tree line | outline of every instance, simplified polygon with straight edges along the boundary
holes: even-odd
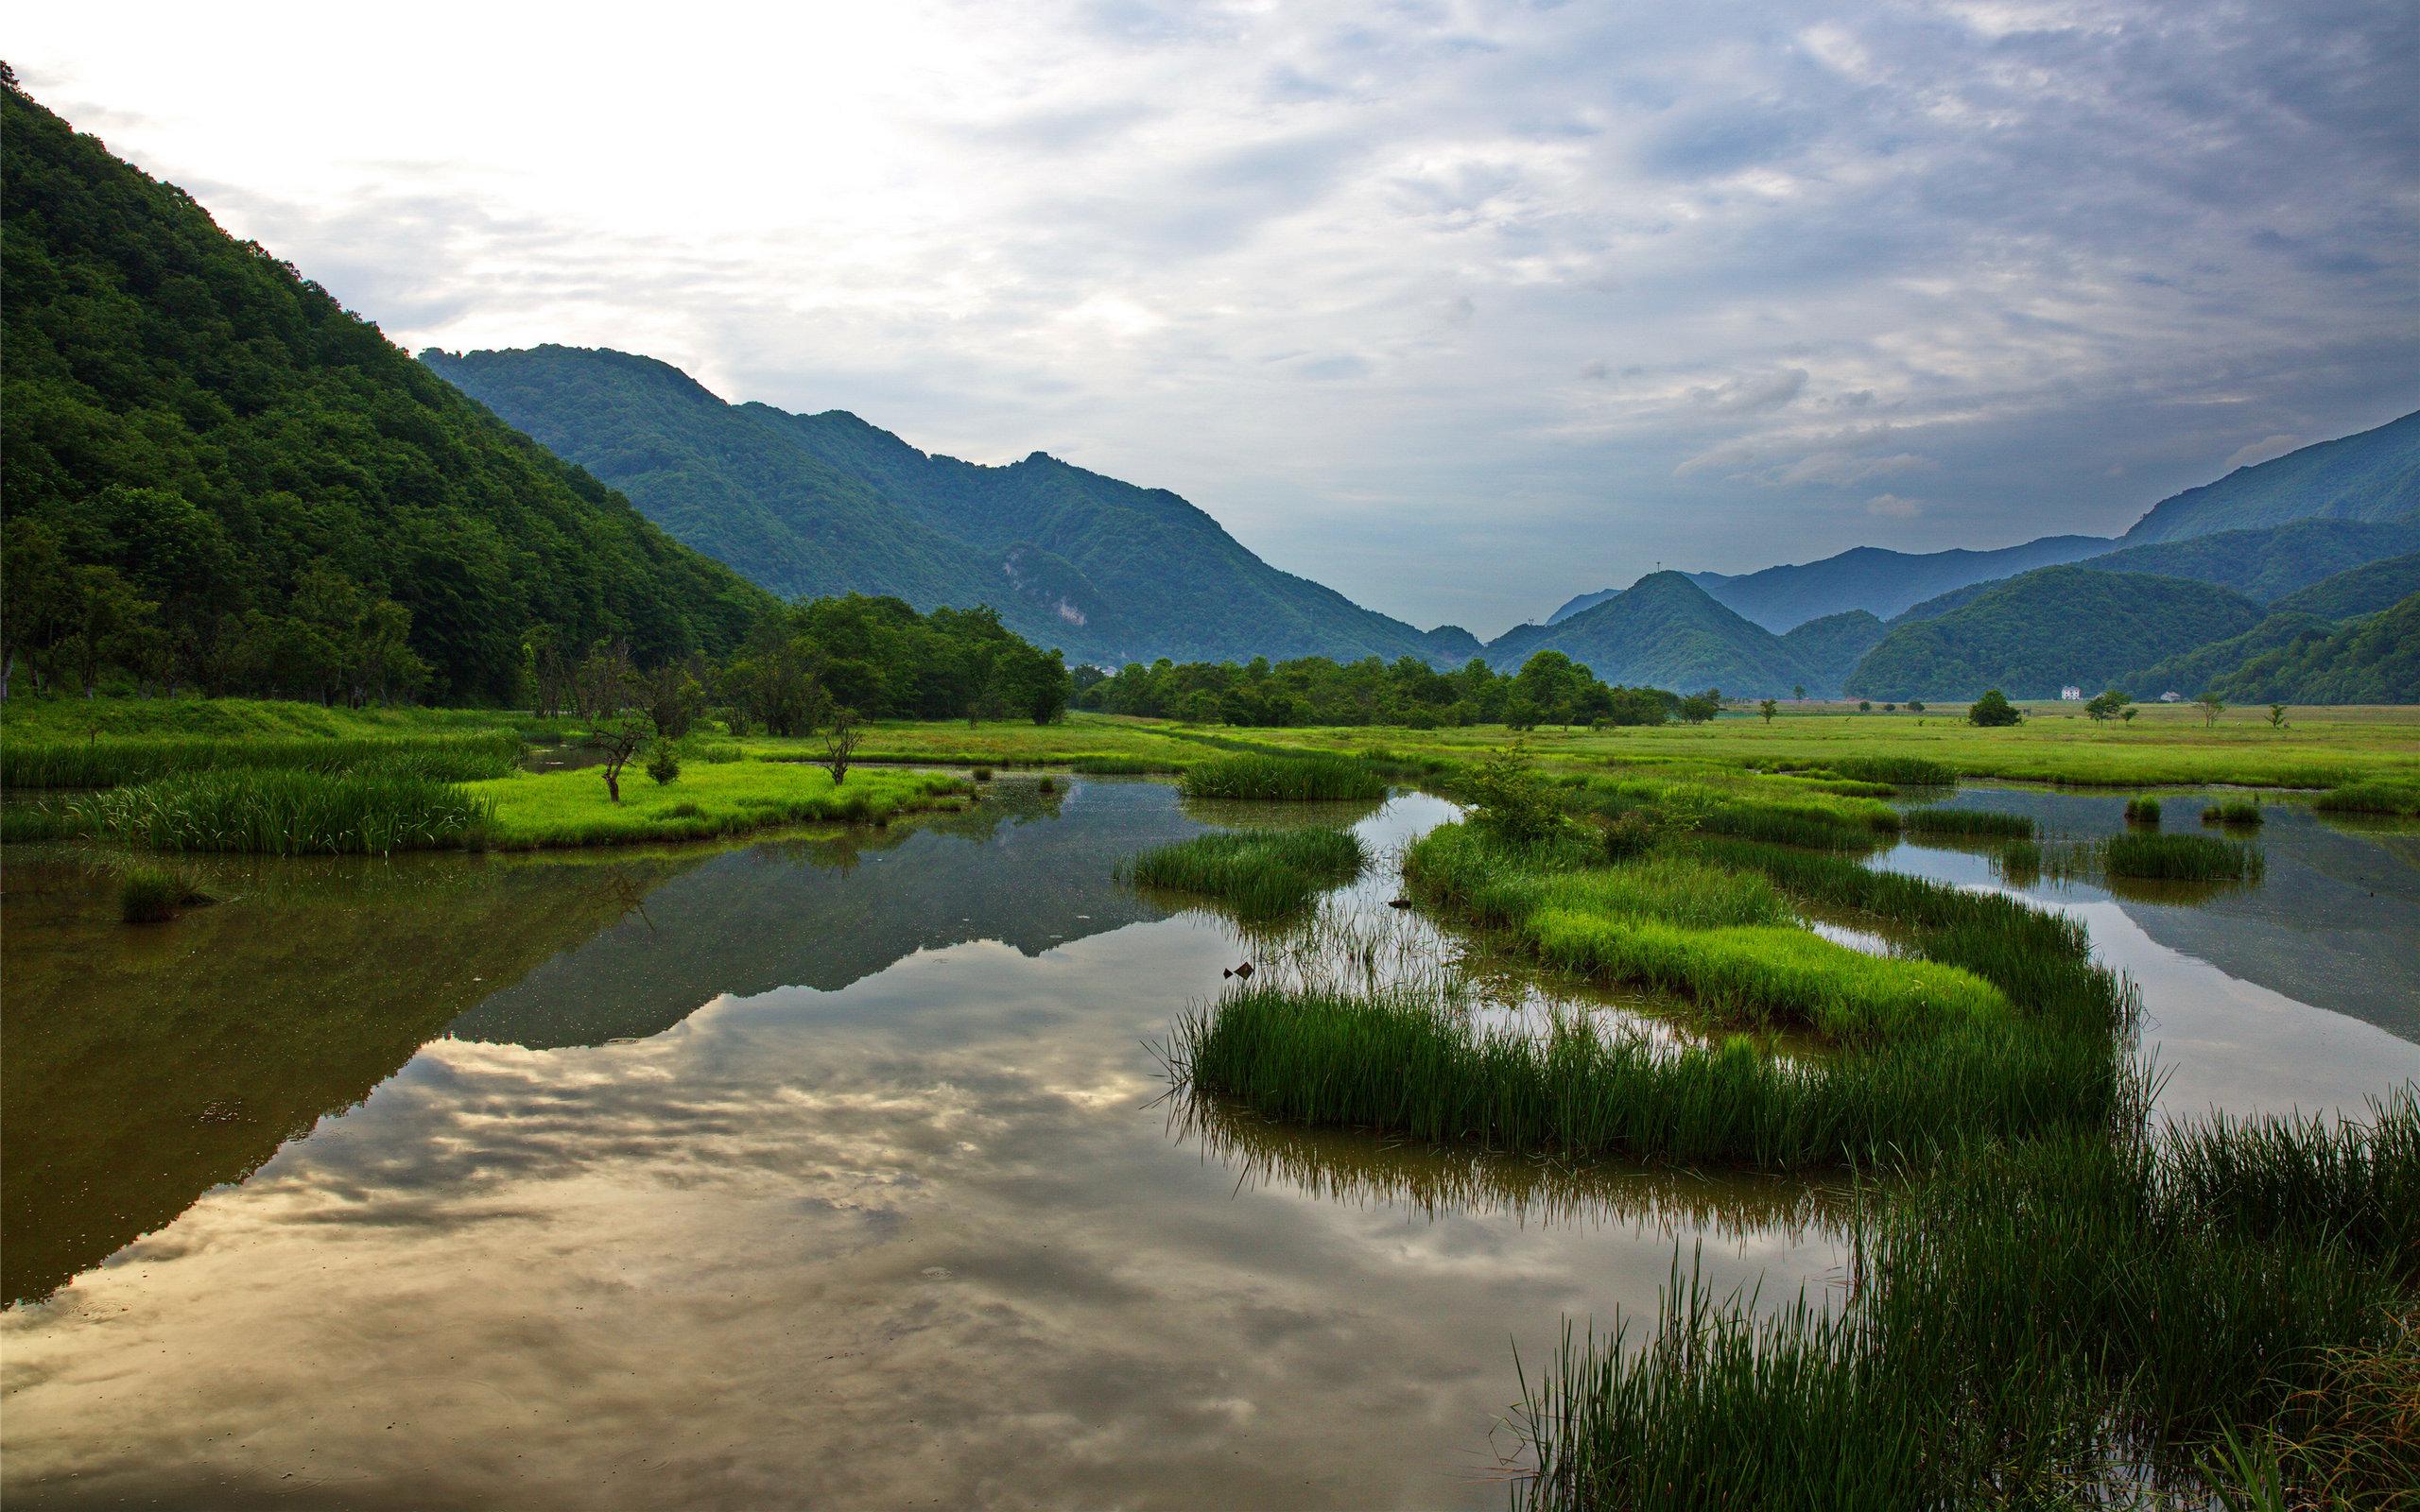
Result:
[[[1318,656],[1273,663],[1262,657],[1248,662],[1130,663],[1114,674],[1080,666],[1074,675],[1076,707],[1104,713],[1244,726],[1396,726],[1419,729],[1502,724],[1518,730],[1539,726],[1659,725],[1674,718],[1703,722],[1720,711],[1720,694],[1715,690],[1685,697],[1663,690],[1608,685],[1561,651],[1534,653],[1516,673],[1498,673],[1476,657],[1452,671],[1441,671],[1410,656],[1389,663],[1374,656],[1345,664]]]

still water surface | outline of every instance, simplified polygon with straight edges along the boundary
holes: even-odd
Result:
[[[1584,1170],[1270,1126],[1219,1108],[1172,1108],[1152,1045],[1250,950],[1224,922],[1121,887],[1115,865],[1146,846],[1270,812],[1185,804],[1161,783],[1080,781],[1056,795],[1009,780],[973,812],[848,837],[648,852],[225,866],[214,889],[232,901],[155,929],[116,924],[105,887],[39,849],[9,853],[4,908],[6,1194],[0,1488],[12,1507],[147,1504],[586,1507],[804,1504],[1498,1505],[1516,1349],[1535,1367],[1562,1321],[1650,1310],[1677,1260],[1776,1301],[1841,1281],[1837,1194],[1791,1182]],[[2341,1106],[2419,1072],[2420,872],[2393,838],[2325,830],[2298,809],[2270,825],[2265,887],[2186,903],[2048,886],[2144,985],[2172,1104]],[[1409,795],[1342,814],[1382,852],[1450,816],[1437,799]],[[1885,863],[1994,885],[1981,856],[1906,847]],[[1959,802],[2039,803],[2056,824],[2100,824],[2093,798],[1967,792]],[[1350,892],[1353,917],[1385,916],[1384,874]]]

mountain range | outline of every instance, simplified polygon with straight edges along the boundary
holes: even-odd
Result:
[[[983,466],[925,452],[846,411],[797,415],[762,404],[728,404],[671,364],[618,352],[546,346],[518,351],[422,353],[428,368],[520,430],[618,489],[666,531],[786,597],[852,592],[895,594],[920,609],[990,603],[1011,628],[1077,661],[1114,666],[1132,661],[1406,657],[1453,665],[1480,650],[1477,639],[1451,626],[1428,632],[1356,605],[1329,588],[1269,566],[1178,494],[1115,480],[1037,452],[1010,466]]]

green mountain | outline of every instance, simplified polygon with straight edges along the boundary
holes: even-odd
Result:
[[[1898,699],[1913,697],[1970,698],[1992,687],[2016,698],[2054,697],[2065,684],[2098,692],[2130,671],[2249,629],[2264,616],[2259,604],[2231,590],[2172,577],[2093,571],[2079,564],[2040,569],[2011,579],[1936,617],[1898,621],[1844,681],[1850,696]]]
[[[2277,599],[2273,610],[2300,612],[2331,622],[2378,612],[2420,590],[2420,551],[2355,567]]]
[[[430,369],[517,427],[620,489],[667,531],[785,596],[849,591],[895,594],[917,606],[991,604],[1017,632],[1086,662],[1249,660],[1255,656],[1458,660],[1477,651],[1476,639],[1451,627],[1432,634],[1355,605],[1331,590],[1268,566],[1200,509],[1169,491],[1139,488],[1036,453],[1012,466],[983,466],[926,453],[845,411],[799,416],[761,404],[728,404],[670,365],[627,353],[548,346],[524,351],[422,354]]]
[[[2125,545],[2171,541],[2238,529],[2267,527],[2314,518],[2382,523],[2420,521],[2420,411],[2366,432],[2302,448],[2273,460],[2237,470],[2213,483],[2180,493],[2155,506],[2120,539]]]
[[[2216,684],[2256,658],[2304,644],[2326,640],[2337,628],[2331,622],[2305,613],[2274,610],[2246,631],[2171,655],[2142,669],[2121,675],[2111,681],[2139,700],[2154,699],[2170,691],[2188,698]]]
[[[2124,548],[2083,562],[2094,570],[2141,573],[2187,578],[2231,588],[2263,602],[2273,601],[2363,564],[2420,551],[2420,516],[2407,521],[2384,524],[2335,519],[2308,519],[2270,527],[2236,530]]]
[[[1819,696],[1827,696],[1839,688],[1856,665],[1888,632],[1883,622],[1866,610],[1852,610],[1804,623],[1781,637],[1784,645],[1822,679]]]
[[[2381,612],[2352,622],[2325,636],[2304,639],[2254,657],[2211,685],[2211,690],[2234,703],[2397,704],[2420,703],[2420,593],[2414,593]]]
[[[1632,587],[1553,627],[1520,626],[1486,647],[1490,663],[1509,672],[1539,649],[1560,650],[1608,683],[1693,692],[1715,686],[1734,696],[1788,696],[1798,684],[1816,692],[1828,682],[1780,638],[1720,604],[1685,575],[1669,571],[1648,575]]]
[[[408,679],[443,700],[501,700],[515,692],[525,631],[544,625],[574,645],[618,635],[647,661],[734,645],[771,598],[666,536],[593,476],[556,458],[433,376],[268,249],[229,238],[187,194],[143,174],[12,87],[0,90],[0,154],[5,154],[5,373],[9,654],[43,661],[98,604],[112,624],[113,658],[158,679],[233,692],[307,687],[314,659],[349,652],[348,636],[389,635],[409,646]]]

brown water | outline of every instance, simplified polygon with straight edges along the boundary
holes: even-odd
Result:
[[[1648,1311],[1677,1263],[1777,1301],[1840,1281],[1837,1196],[1798,1183],[1581,1169],[1270,1125],[1222,1108],[1170,1103],[1152,1044],[1250,949],[1227,924],[1120,887],[1115,864],[1151,843],[1286,811],[1188,807],[1161,783],[1080,781],[1054,796],[1010,778],[977,809],[890,831],[712,850],[218,867],[220,904],[162,926],[121,926],[99,882],[37,848],[9,853],[0,957],[7,984],[5,1227],[0,1492],[20,1506],[1499,1505],[1516,1363],[1547,1356],[1563,1321]],[[2221,1102],[2342,1102],[2420,1062],[2412,1033],[2361,1019],[2365,986],[2331,1002],[2285,944],[2213,965],[2249,925],[2190,954],[2174,920],[2136,921],[2137,902],[2065,891],[2144,982],[2167,1062]],[[2420,874],[2387,846],[2276,823],[2262,929],[2281,939],[2408,931]],[[1445,804],[1414,795],[1341,813],[1381,851],[1447,816]],[[2391,904],[2355,919],[2292,858],[2342,839],[2360,847],[2311,869],[2371,884]],[[2256,1040],[2198,1005],[2209,979],[2257,998],[2279,1034]],[[1385,869],[1332,904],[1348,925],[1393,917]],[[1979,857],[1903,850],[1892,861],[1988,884]],[[1509,1013],[1533,1007],[1534,984],[1502,993]]]

